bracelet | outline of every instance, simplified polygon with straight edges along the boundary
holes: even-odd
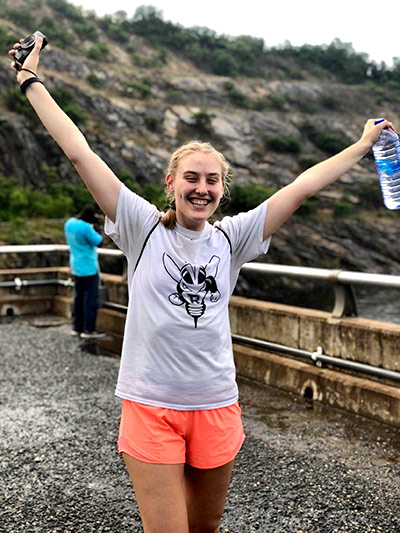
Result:
[[[42,84],[43,84],[42,80],[38,77],[32,77],[27,79],[20,85],[20,89],[23,95],[24,93],[25,95],[27,87],[33,83],[38,82]]]
[[[36,77],[37,77],[37,73],[36,73],[29,69],[22,67],[19,69],[19,73],[21,71],[26,71],[32,74]]]

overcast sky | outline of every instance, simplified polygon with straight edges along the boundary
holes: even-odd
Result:
[[[73,4],[81,6],[86,10],[94,9],[99,16],[123,10],[131,17],[140,5],[151,5],[163,12],[164,19],[187,27],[204,26],[217,32],[233,36],[246,35],[263,38],[267,47],[283,44],[287,39],[294,46],[305,44],[330,44],[336,37],[346,43],[351,42],[356,52],[367,53],[370,59],[379,62],[384,61],[391,67],[393,57],[400,57],[400,3],[396,0],[373,1],[369,0],[337,0],[333,2],[325,2],[321,0],[244,0],[238,2],[234,0],[203,0],[195,2],[186,0],[151,0],[147,1],[115,0],[108,2],[101,0],[72,0]]]

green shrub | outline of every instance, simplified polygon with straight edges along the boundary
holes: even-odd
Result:
[[[168,58],[168,52],[166,48],[164,47],[159,47],[157,50],[157,57],[159,62],[164,65],[167,64]]]
[[[107,35],[113,40],[118,42],[119,44],[123,43],[127,43],[129,40],[129,33],[123,29],[124,28],[119,25],[114,23],[108,27],[106,31]]]
[[[72,206],[73,206],[68,214],[72,215],[72,214],[80,212],[83,207],[87,204],[92,204],[94,201],[89,191],[83,182],[73,183],[62,181],[57,181],[48,186],[48,193],[54,198],[62,198],[69,197],[72,201]],[[49,167],[50,169],[54,169],[54,167]]]
[[[271,107],[275,109],[281,110],[285,107],[286,101],[285,97],[277,93],[271,93],[268,97],[269,103]]]
[[[243,108],[247,108],[248,106],[248,99],[246,95],[240,91],[236,89],[230,92],[229,93],[229,98],[232,103],[239,107]]]
[[[74,209],[75,208],[73,200],[70,196],[60,194],[56,196],[46,193],[40,193],[37,191],[29,191],[30,208],[30,212],[34,217],[45,216],[49,218],[64,218],[73,214],[79,211]]]
[[[235,88],[234,84],[231,82],[225,82],[224,86],[228,93],[229,99],[234,105],[240,107],[244,108],[248,108],[249,104],[247,96],[243,93]]]
[[[336,111],[340,110],[341,106],[341,102],[340,101],[336,96],[332,95],[326,95],[322,97],[321,101],[322,105],[328,109],[335,111]]]
[[[116,41],[120,44],[121,43],[127,43],[129,39],[129,36],[132,31],[132,26],[131,22],[127,20],[127,14],[124,10],[120,10],[110,15],[106,15],[101,19],[99,19],[99,23],[100,27],[104,30],[111,39]]]
[[[270,137],[266,139],[269,147],[273,150],[278,152],[285,153],[289,152],[290,153],[298,153],[300,150],[300,144],[298,140],[290,136],[284,137]]]
[[[310,216],[314,215],[317,211],[317,207],[318,205],[319,199],[318,195],[314,195],[306,200],[297,210],[295,213],[296,216]]]
[[[15,178],[6,179],[3,174],[0,173],[0,220],[4,221],[9,220],[11,215],[10,208],[10,196],[13,189],[17,184]]]
[[[257,111],[264,111],[268,106],[268,101],[264,98],[259,98],[255,100],[253,104],[253,108]]]
[[[68,182],[62,182],[58,181],[58,172],[56,168],[43,165],[42,172],[46,186],[46,190],[39,190],[28,187],[20,187],[14,178],[6,178],[0,173],[0,220],[7,221],[11,221],[19,217],[26,217],[30,218],[35,217],[62,218],[73,215],[81,210],[83,206],[89,203],[93,203],[93,199],[85,186],[82,182],[75,184]]]
[[[47,0],[47,2],[52,8],[65,17],[71,20],[78,22],[84,22],[85,20],[81,8],[73,5],[65,0]]]
[[[329,154],[333,155],[341,151],[350,145],[350,142],[342,136],[329,131],[321,131],[315,136],[314,141],[315,145],[321,149]]]
[[[150,114],[146,114],[144,117],[144,121],[147,128],[151,131],[155,132],[160,131],[163,120],[161,117],[154,115]]]
[[[41,167],[41,174],[42,180],[46,187],[47,188],[51,188],[53,185],[58,183],[59,179],[58,171],[57,167],[47,165],[46,163],[43,163]]]
[[[29,206],[29,199],[27,193],[22,187],[16,186],[11,190],[9,197],[9,206],[12,211],[16,212],[20,212]]]
[[[150,80],[143,80],[143,83],[135,82],[124,82],[124,94],[131,97],[144,99],[148,99],[152,97],[151,84]]]
[[[38,122],[37,116],[29,102],[25,96],[21,92],[19,88],[10,89],[3,92],[3,99],[7,109],[16,113],[26,116],[30,121],[34,122]]]
[[[303,45],[300,47],[294,47],[289,44],[280,49],[273,49],[269,51],[270,55],[276,60],[280,60],[284,58],[291,60],[295,60],[297,64],[301,65],[303,69],[308,69],[320,75],[324,72],[330,75],[335,75],[346,83],[360,83],[372,77],[379,76],[379,68],[371,69],[371,62],[368,61],[366,54],[357,54],[350,43],[343,43],[339,39],[335,39],[330,45]]]
[[[299,162],[300,167],[302,171],[303,171],[317,164],[322,160],[316,156],[310,155],[311,156],[306,156],[300,159]]]
[[[10,226],[9,224],[8,232],[10,240],[9,242],[12,242],[13,245],[22,245],[27,244],[34,235],[32,229],[27,228],[27,221],[22,218],[23,217],[16,217],[12,219]]]
[[[212,120],[216,115],[208,112],[206,109],[202,109],[193,115],[192,118],[194,122],[195,127],[201,131],[209,133],[212,131]]]
[[[131,59],[133,64],[140,67],[146,68],[150,68],[154,66],[154,63],[152,58],[136,52],[132,55]]]
[[[87,39],[93,41],[97,41],[99,37],[99,32],[96,26],[91,22],[84,19],[84,20],[75,23],[73,26],[74,31],[81,37],[86,40]]]
[[[297,99],[297,104],[302,112],[310,114],[312,114],[316,112],[318,108],[314,101],[312,97],[307,95],[302,95]]]
[[[8,19],[18,26],[24,28],[29,29],[34,27],[36,23],[35,21],[35,17],[30,8],[22,5],[16,9],[6,8],[6,14]]]
[[[340,217],[350,215],[354,213],[354,204],[351,203],[347,201],[339,201],[341,202],[336,202],[333,204],[334,210],[334,216],[339,218]]]
[[[340,135],[328,130],[319,130],[312,125],[311,123],[307,123],[304,127],[304,131],[308,136],[311,141],[319,148],[329,154],[333,155],[341,151],[350,145],[351,143],[347,137]]]
[[[235,89],[235,87],[234,83],[230,81],[226,81],[224,84],[224,87],[227,92],[229,92]]]
[[[365,207],[378,207],[382,205],[382,195],[378,177],[374,176],[369,182],[360,184],[357,193],[360,199],[360,203]]]
[[[45,16],[42,20],[40,25],[42,31],[48,38],[51,43],[62,48],[65,48],[73,45],[75,38],[73,34],[69,31],[62,27],[56,24],[52,18]]]
[[[7,29],[0,26],[0,51],[4,54],[6,54],[11,47],[12,47],[15,42],[19,41],[20,37],[20,35],[15,35],[7,30]]]
[[[231,187],[230,198],[230,209],[234,212],[247,211],[256,207],[276,192],[276,188],[272,187],[266,187],[260,184],[250,184],[241,186],[235,185]]]
[[[137,52],[130,46],[131,54],[132,54],[131,59],[133,64],[145,68],[162,68],[166,63],[166,57],[167,57],[165,49],[159,49],[154,52],[151,56],[141,54]]]
[[[166,208],[166,197],[164,187],[156,184],[149,183],[144,185],[142,190],[143,192],[143,197],[158,208],[158,209],[163,210]]]
[[[213,55],[211,64],[212,72],[217,75],[235,77],[238,72],[238,65],[236,59],[228,51],[224,50],[219,50]]]
[[[117,174],[119,178],[128,188],[134,192],[139,195],[143,194],[141,186],[137,183],[135,176],[130,172],[125,169],[119,169],[118,173]]]
[[[214,31],[203,27],[197,27],[189,29],[163,20],[162,13],[152,6],[140,6],[136,11],[131,24],[131,30],[149,41],[152,46],[160,46],[171,49],[190,58],[196,65],[207,70],[211,69],[215,74],[232,76],[239,74],[252,76],[261,74],[260,63],[264,47],[264,40],[246,36],[242,36],[235,38],[224,36],[218,37]]]
[[[95,44],[88,50],[87,54],[89,58],[98,61],[108,61],[110,58],[110,52],[108,46],[104,43],[99,43]]]
[[[380,105],[387,100],[387,97],[386,90],[384,87],[376,86],[374,90],[374,92],[376,100],[376,104]]]
[[[95,74],[91,73],[92,74],[88,75],[86,79],[89,84],[93,87],[97,89],[99,89],[102,87],[103,83],[101,79],[97,76]]]
[[[79,105],[78,101],[73,93],[68,87],[62,86],[51,91],[51,94],[55,100],[58,104],[71,119],[75,123],[84,125],[87,121],[88,116],[86,111],[83,107]]]

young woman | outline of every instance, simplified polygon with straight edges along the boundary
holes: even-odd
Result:
[[[90,148],[79,130],[56,104],[36,75],[41,44],[40,38],[23,66],[13,63],[17,71],[17,80],[43,124],[71,161],[107,217],[106,231],[126,255],[129,269],[128,282],[130,296],[121,362],[116,394],[122,398],[122,414],[118,444],[133,484],[146,533],[218,532],[235,456],[244,441],[235,375],[228,315],[228,304],[242,264],[267,252],[271,236],[306,199],[338,179],[368,152],[384,127],[391,126],[386,120],[375,126],[373,118],[367,122],[360,140],[337,155],[309,169],[255,209],[210,225],[208,220],[218,206],[227,186],[229,167],[223,156],[207,143],[192,142],[180,148],[172,155],[165,180],[172,207],[166,215],[126,188],[111,170]],[[16,43],[10,55],[20,46]]]

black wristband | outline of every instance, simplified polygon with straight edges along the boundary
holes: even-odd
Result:
[[[30,85],[35,82],[38,82],[43,84],[42,80],[38,77],[32,77],[27,79],[20,85],[20,89],[23,95],[24,93],[25,95],[27,87]]]
[[[36,73],[33,71],[24,67],[22,67],[19,69],[19,73],[21,71],[26,71],[32,74],[36,77],[37,77],[37,73]]]

